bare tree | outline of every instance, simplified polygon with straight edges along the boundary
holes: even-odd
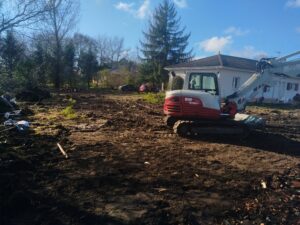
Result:
[[[119,37],[113,37],[99,36],[97,40],[98,56],[100,64],[100,66],[109,65],[109,66],[113,66],[113,64],[119,62],[123,52],[125,51],[124,48],[124,39]]]
[[[91,37],[90,36],[79,33],[75,33],[73,39],[74,44],[76,49],[76,54],[78,58],[80,54],[83,51],[87,51],[89,49],[94,49],[96,52],[97,48],[97,45],[96,40]]]
[[[99,36],[97,39],[96,43],[98,51],[98,59],[100,67],[103,67],[109,63],[108,54],[108,38],[104,36]]]
[[[44,21],[46,28],[45,33],[53,45],[53,52],[55,65],[54,66],[54,70],[53,79],[55,87],[59,88],[61,83],[62,69],[62,58],[63,52],[62,50],[63,42],[67,35],[75,26],[78,20],[79,8],[79,0],[43,0],[47,1],[50,9],[44,16]]]
[[[114,37],[109,39],[109,45],[108,47],[110,52],[110,58],[112,62],[119,62],[121,54],[124,50],[124,39],[119,37]]]
[[[0,0],[0,35],[4,31],[17,27],[21,27],[28,26],[36,22],[40,19],[42,15],[50,9],[50,6],[47,1],[43,0]]]

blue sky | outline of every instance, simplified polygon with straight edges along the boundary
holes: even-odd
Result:
[[[300,50],[300,0],[170,0],[175,3],[182,25],[186,27],[186,32],[191,32],[190,43],[189,47],[194,49],[194,53],[196,57],[202,57],[212,55],[221,50],[221,53],[250,58],[257,58],[263,55],[274,56],[281,56],[295,51]],[[142,31],[147,29],[148,22],[152,11],[161,1],[157,0],[81,0],[81,16],[78,31],[89,35],[95,37],[103,35],[124,37],[125,41],[125,47],[134,51],[139,45],[139,41],[143,38]]]

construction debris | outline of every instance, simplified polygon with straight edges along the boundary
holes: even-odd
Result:
[[[4,118],[7,119],[11,118],[12,117],[16,117],[20,116],[22,111],[20,110],[16,110],[11,112],[7,112],[4,114]]]
[[[0,113],[3,114],[7,112],[10,112],[16,110],[17,106],[14,98],[12,98],[8,95],[3,95],[1,96],[0,97]]]
[[[16,122],[16,126],[19,131],[25,131],[29,129],[30,125],[31,124],[27,121],[24,120]]]
[[[67,160],[69,158],[67,154],[59,143],[57,143],[57,145],[60,151],[65,157]]]
[[[30,123],[27,121],[23,120],[19,121],[14,121],[16,120],[8,119],[10,120],[6,120],[4,123],[4,126],[13,126],[17,128],[17,130],[22,132],[28,130],[30,126]]]
[[[261,183],[262,189],[266,189],[267,187],[267,185],[265,181],[261,181]]]

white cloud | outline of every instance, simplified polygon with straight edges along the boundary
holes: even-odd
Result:
[[[244,30],[238,27],[232,26],[230,27],[229,27],[224,31],[226,35],[227,34],[231,34],[237,36],[243,36],[249,34],[250,30]]]
[[[178,6],[176,7],[182,8],[186,8],[187,6],[187,1],[185,0],[173,0],[173,2],[176,3],[174,4]]]
[[[141,19],[144,19],[149,12],[150,2],[150,0],[144,0],[143,4],[140,7],[137,11],[136,16]]]
[[[138,8],[136,10],[134,7],[135,4],[133,3],[128,3],[120,2],[115,5],[115,8],[122,11],[127,12],[131,14],[137,18],[142,19],[144,19],[149,13],[150,9],[150,0],[144,0],[143,4]]]
[[[286,4],[287,7],[297,8],[300,7],[300,0],[289,0]]]
[[[133,8],[134,4],[135,3],[128,3],[120,2],[116,4],[115,7],[116,9],[127,12],[134,12]]]
[[[267,57],[267,53],[264,51],[255,49],[255,47],[251,46],[245,46],[243,49],[234,51],[231,51],[230,54],[231,55],[239,57],[255,59],[260,59],[264,57]]]
[[[206,52],[211,52],[216,53],[223,50],[227,47],[232,43],[232,38],[231,36],[219,37],[215,36],[215,37],[210,38],[203,41],[199,43],[201,49],[205,51]]]

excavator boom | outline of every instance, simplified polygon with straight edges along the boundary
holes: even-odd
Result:
[[[262,92],[264,86],[269,85],[273,79],[277,76],[288,77],[293,78],[300,79],[300,59],[294,60],[288,60],[293,57],[300,56],[300,51],[295,52],[295,53],[279,58],[262,59],[258,62],[257,67],[257,72],[252,75],[236,92],[226,98],[227,101],[235,103],[238,111],[244,110],[247,103],[250,100],[254,97],[260,92]]]

